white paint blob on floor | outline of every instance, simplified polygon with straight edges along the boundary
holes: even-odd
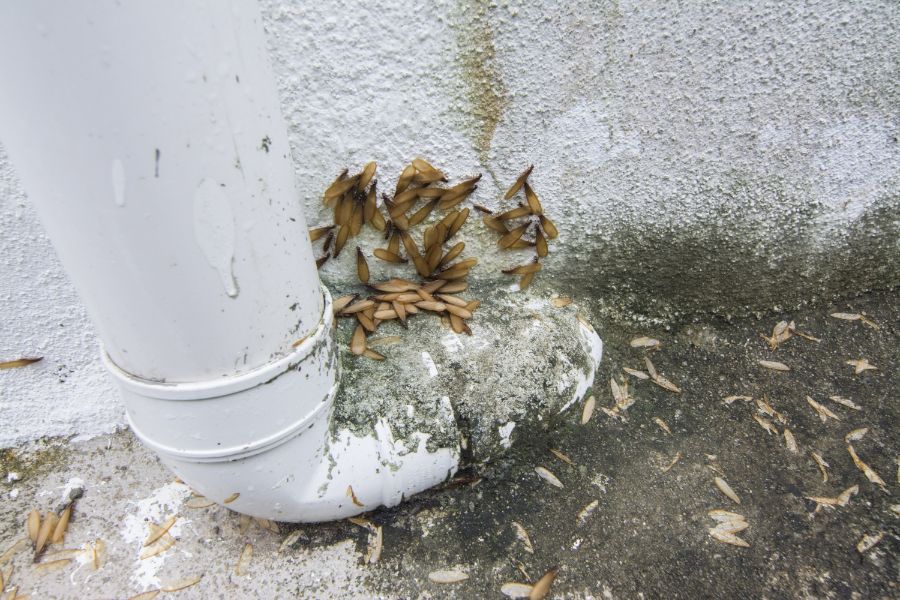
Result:
[[[192,493],[187,485],[174,481],[154,490],[149,497],[134,503],[134,511],[126,514],[123,519],[120,534],[125,543],[133,547],[135,566],[131,576],[132,583],[138,588],[144,590],[160,584],[159,574],[167,558],[166,552],[141,560],[138,555],[149,532],[148,522],[160,524],[169,517],[178,513],[183,503]],[[190,521],[181,515],[168,532],[176,539]],[[177,545],[170,551],[179,551]]]

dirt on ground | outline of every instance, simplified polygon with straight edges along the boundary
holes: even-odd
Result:
[[[800,312],[731,320],[719,319],[644,327],[593,320],[607,346],[594,391],[598,408],[586,426],[580,424],[581,409],[563,416],[547,439],[537,439],[504,459],[471,471],[479,483],[428,494],[374,517],[386,527],[385,544],[404,548],[392,558],[386,549],[383,567],[392,575],[372,577],[377,589],[388,596],[415,597],[425,589],[456,597],[496,597],[504,581],[534,581],[552,567],[560,567],[552,589],[557,597],[666,597],[869,598],[896,597],[900,543],[900,488],[897,386],[898,310],[893,294],[875,294]],[[675,394],[649,381],[625,374],[634,400],[622,419],[610,417],[599,408],[615,406],[608,380],[621,377],[623,366],[646,372],[645,357],[682,392]],[[750,527],[736,535],[749,546],[739,547],[714,540],[708,531],[717,524],[708,511],[722,509],[743,515]],[[425,582],[428,571],[458,564],[470,578],[442,592]],[[886,482],[884,487],[871,482],[853,461],[843,436],[858,428],[869,428],[861,440],[851,442],[858,456]],[[794,335],[773,350],[764,339],[782,319],[819,342]],[[410,524],[422,510],[445,514],[424,538]],[[835,497],[855,484],[860,489],[845,506],[819,506],[807,497]],[[539,465],[551,470],[565,487],[552,487],[534,472]],[[643,335],[661,342],[653,349],[631,348],[630,341]],[[715,486],[716,476],[725,480],[741,501],[737,505]],[[831,313],[861,314],[875,325],[830,317]],[[806,396],[828,408],[837,418],[822,420]],[[865,553],[856,548],[863,537],[885,535]],[[877,368],[859,373],[846,361],[864,359]],[[533,553],[518,539],[515,521],[530,535]],[[758,361],[782,362],[790,371],[766,369]],[[598,507],[579,524],[578,513],[595,500]],[[826,482],[811,452],[828,462]],[[788,450],[783,431],[792,432],[798,452]],[[833,395],[851,400],[859,411],[829,399]],[[754,401],[763,399],[779,416],[769,415]],[[778,434],[765,430],[754,416],[771,423]],[[563,452],[572,465],[550,453],[551,448]],[[729,396],[752,397],[727,403]]]
[[[711,318],[673,323],[617,321],[600,307],[582,306],[605,342],[605,355],[593,389],[596,409],[584,425],[582,405],[559,416],[547,435],[520,441],[506,457],[464,469],[450,484],[415,497],[397,507],[365,515],[383,533],[379,560],[370,562],[375,537],[370,528],[345,522],[298,526],[282,524],[277,534],[245,523],[227,509],[215,506],[184,510],[191,525],[178,533],[180,553],[160,570],[170,573],[205,573],[202,583],[177,593],[184,597],[503,598],[502,585],[512,582],[530,584],[559,567],[547,598],[897,598],[900,545],[900,447],[897,367],[900,313],[894,294],[885,291],[793,312],[738,319]],[[150,490],[168,489],[172,477],[124,431],[105,444],[95,442],[90,456],[29,467],[27,451],[4,454],[3,472],[19,470],[26,480],[4,481],[4,508],[0,510],[0,552],[23,534],[23,519],[33,503],[50,504],[45,489],[56,490],[73,477],[106,482],[104,493],[123,499],[112,507],[97,502],[100,491],[87,485],[72,532],[76,541],[116,530]],[[50,597],[126,597],[139,591],[130,559],[121,533],[108,533],[108,564],[91,578],[65,571],[37,574],[24,552],[15,556],[13,579],[24,591],[45,589]],[[680,393],[621,370],[648,372],[645,357]],[[235,577],[233,567],[247,542],[254,547],[249,577]],[[614,377],[634,403],[616,411],[609,379]],[[742,515],[746,528],[733,518],[712,534],[714,509]],[[438,570],[458,571],[467,578],[455,583],[434,583],[428,576]],[[766,339],[781,320],[794,324],[774,350]],[[558,478],[559,488],[535,471],[541,466]],[[632,347],[632,341],[643,336],[643,347]],[[19,495],[7,501],[13,486]]]

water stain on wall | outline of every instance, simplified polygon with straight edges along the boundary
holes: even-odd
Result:
[[[488,165],[488,155],[495,131],[509,102],[506,87],[498,68],[490,4],[482,0],[460,0],[457,12],[452,22],[456,37],[457,50],[454,62],[463,84],[461,96],[458,100],[460,112],[465,121],[462,125],[471,137],[482,165]]]

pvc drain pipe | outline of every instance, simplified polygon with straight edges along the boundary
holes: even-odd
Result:
[[[330,418],[339,372],[332,339],[330,300],[320,284],[294,184],[293,166],[255,1],[188,1],[63,3],[35,0],[26,4],[0,4],[0,138],[70,277],[79,292],[102,341],[104,363],[121,388],[130,424],[136,435],[190,485],[213,500],[254,516],[292,521],[315,521],[339,518],[388,504],[442,481],[457,467],[455,449],[427,452],[423,438],[415,449],[393,443],[388,424],[380,422],[376,438],[330,431]]]
[[[407,497],[440,483],[456,472],[459,456],[455,449],[426,450],[427,437],[420,435],[417,448],[407,448],[394,442],[387,422],[376,423],[376,437],[354,435],[346,430],[331,436],[330,417],[337,388],[338,360],[333,340],[333,320],[330,297],[326,290],[323,317],[315,330],[290,354],[248,373],[211,381],[169,384],[142,380],[118,368],[104,352],[105,363],[122,390],[131,429],[142,442],[156,452],[165,464],[202,494],[239,512],[282,521],[320,521],[348,517],[383,505],[392,507]]]

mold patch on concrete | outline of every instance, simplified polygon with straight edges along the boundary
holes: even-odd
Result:
[[[589,237],[583,252],[572,249],[579,259],[567,261],[567,268],[558,272],[557,289],[571,291],[579,298],[590,298],[593,304],[608,302],[630,317],[674,318],[707,313],[722,315],[744,315],[769,309],[794,308],[804,304],[832,300],[843,291],[885,289],[900,286],[900,265],[896,260],[898,245],[885,244],[885,240],[900,239],[900,196],[884,197],[864,212],[832,246],[824,247],[816,243],[815,215],[820,213],[815,205],[798,203],[777,190],[769,195],[773,208],[750,211],[739,221],[724,215],[683,227],[668,225],[623,225],[605,240]],[[721,205],[721,209],[742,205],[741,194],[735,194],[735,202]],[[767,190],[747,190],[757,202]],[[778,212],[778,205],[798,206],[789,212]]]

